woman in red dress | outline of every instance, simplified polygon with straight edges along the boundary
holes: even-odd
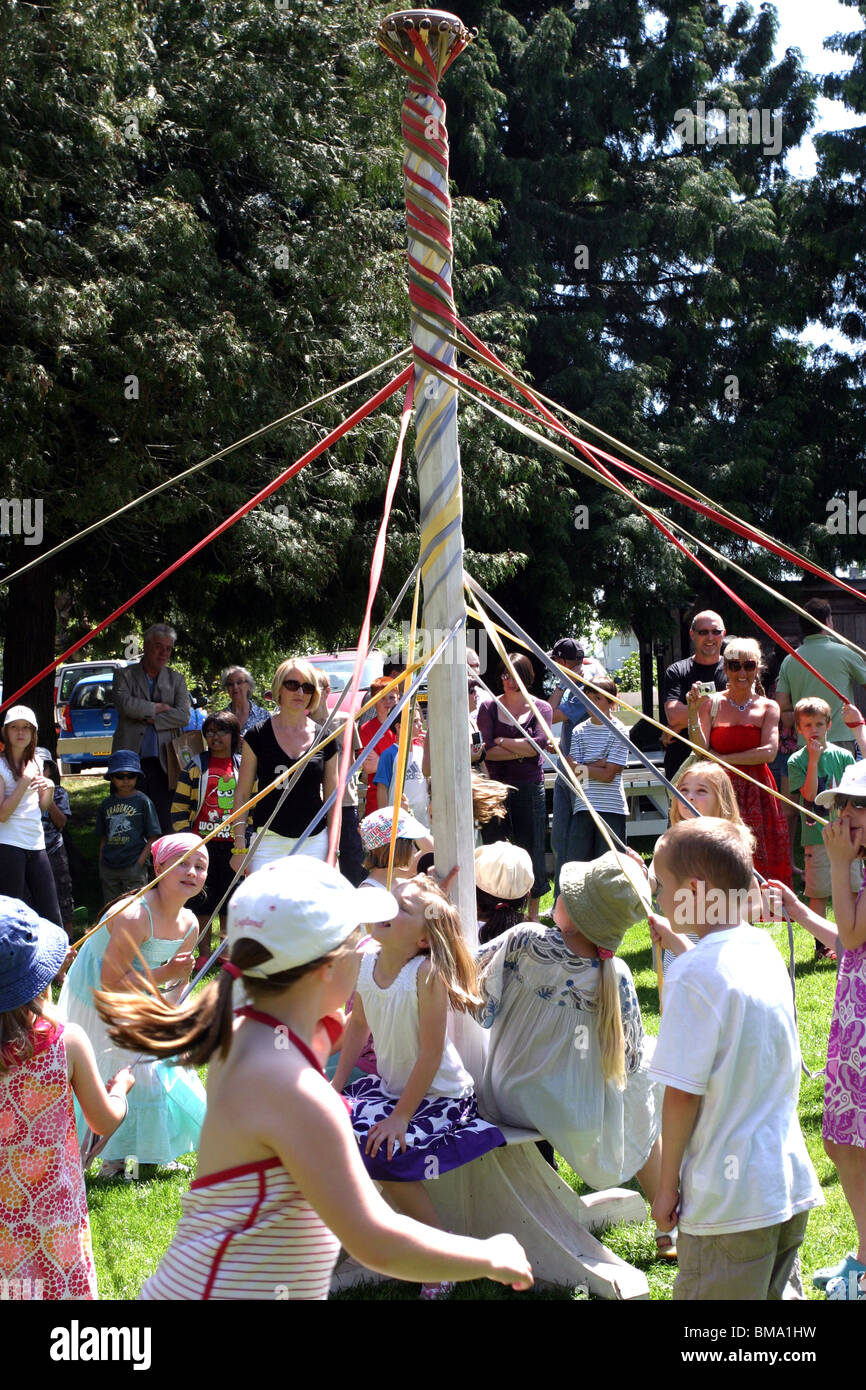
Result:
[[[792,884],[791,852],[787,825],[780,802],[761,788],[777,789],[769,766],[778,752],[779,705],[765,696],[759,678],[762,660],[759,644],[755,640],[731,638],[723,654],[727,686],[724,692],[711,696],[704,694],[698,684],[693,685],[688,695],[689,738],[692,743],[711,750],[732,767],[741,767],[760,787],[734,774],[731,778],[742,818],[756,836],[755,869],[760,875]]]

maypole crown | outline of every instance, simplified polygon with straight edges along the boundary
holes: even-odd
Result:
[[[432,58],[438,80],[459,54],[476,35],[478,30],[470,31],[457,16],[449,12],[432,9],[415,9],[396,12],[384,18],[378,26],[377,41],[386,53],[403,67],[408,59],[414,68],[424,66],[425,60],[419,50],[419,40]]]

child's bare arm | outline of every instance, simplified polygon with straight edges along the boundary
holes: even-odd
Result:
[[[839,943],[838,934],[832,923],[812,910],[809,906],[800,900],[791,888],[777,880],[769,880],[764,886],[762,894],[766,916],[765,920],[779,920],[781,916],[780,905],[784,907],[790,920],[805,928],[819,941],[832,950],[837,950]]]
[[[851,729],[853,737],[860,751],[862,757],[866,759],[866,722],[857,706],[850,704],[845,704],[842,711],[843,719],[847,726]]]
[[[125,1097],[136,1079],[127,1067],[111,1079],[107,1089],[99,1074],[92,1045],[83,1030],[76,1024],[67,1024],[64,1028],[64,1041],[66,1049],[69,1080],[90,1129],[97,1135],[111,1135],[126,1116]]]
[[[665,1089],[662,1123],[662,1151],[660,1183],[652,1209],[652,1214],[658,1228],[663,1231],[671,1230],[677,1223],[679,1200],[679,1178],[683,1155],[694,1128],[701,1099],[700,1095],[682,1091],[669,1085]]]
[[[444,1049],[448,1003],[446,989],[440,978],[422,967],[418,975],[419,1029],[419,1054],[402,1093],[390,1115],[371,1127],[367,1141],[367,1152],[375,1157],[382,1145],[386,1145],[387,1159],[391,1158],[398,1144],[406,1152],[405,1136],[407,1128],[418,1106],[427,1093],[440,1066]]]
[[[366,1019],[360,994],[356,991],[343,1038],[339,1061],[332,1084],[339,1093],[344,1088],[370,1033],[369,1025]]]
[[[866,942],[866,901],[862,897],[858,906],[850,884],[850,865],[857,856],[859,845],[852,839],[848,821],[844,816],[823,829],[824,842],[830,862],[832,899],[839,937],[842,947],[847,950],[853,950]]]

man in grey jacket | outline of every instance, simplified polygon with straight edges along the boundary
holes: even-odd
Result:
[[[188,724],[190,716],[190,701],[184,676],[167,666],[176,640],[176,630],[165,624],[154,624],[144,633],[142,661],[115,671],[113,686],[114,703],[118,710],[118,726],[113,738],[112,751],[127,749],[139,754],[144,780],[141,790],[153,801],[163,833],[171,833],[170,805],[171,797],[167,773],[167,748],[172,739]]]

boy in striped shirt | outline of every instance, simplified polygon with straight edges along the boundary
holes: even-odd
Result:
[[[610,677],[595,682],[604,695],[593,692],[591,697],[599,709],[611,719],[616,729],[615,734],[594,714],[575,728],[572,738],[569,760],[574,768],[586,767],[586,777],[582,785],[587,799],[601,818],[620,839],[624,840],[628,807],[622,782],[622,771],[628,762],[630,744],[626,727],[611,714],[617,706],[618,687]],[[563,862],[592,860],[607,852],[609,848],[582,798],[576,793],[572,793],[573,809],[568,828]]]

